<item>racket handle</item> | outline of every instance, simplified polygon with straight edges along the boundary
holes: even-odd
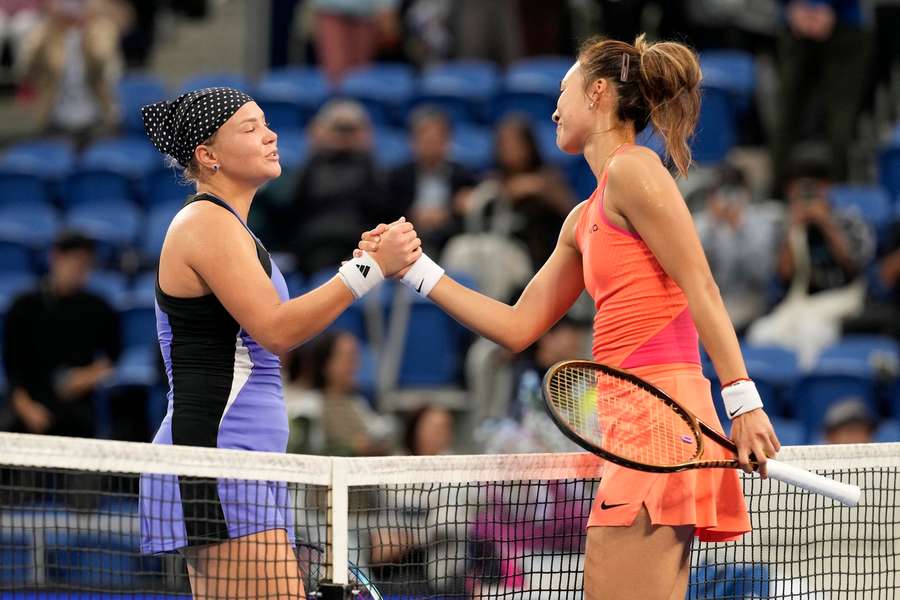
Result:
[[[768,476],[773,479],[799,487],[808,491],[820,494],[838,501],[848,506],[856,506],[859,501],[861,492],[858,486],[843,483],[816,474],[796,466],[770,459],[766,463]]]

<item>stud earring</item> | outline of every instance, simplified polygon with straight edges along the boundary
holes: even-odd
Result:
[[[218,164],[214,164],[212,168],[215,173],[217,173],[219,170],[219,166]]]

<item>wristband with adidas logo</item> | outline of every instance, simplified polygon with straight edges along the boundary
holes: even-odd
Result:
[[[339,270],[338,275],[351,291],[355,298],[360,298],[384,280],[384,276],[377,262],[367,253],[363,252],[361,257],[357,258],[352,258],[343,264]]]

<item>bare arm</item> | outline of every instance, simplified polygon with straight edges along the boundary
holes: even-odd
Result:
[[[515,305],[510,306],[461,285],[448,276],[442,277],[428,297],[464,326],[514,352],[520,352],[532,344],[565,314],[584,289],[581,254],[576,246],[574,231],[583,204],[574,208],[565,221],[555,249],[548,260],[530,282]],[[378,246],[367,239],[380,232],[380,227],[365,235],[359,248],[375,253]]]
[[[610,162],[605,206],[640,235],[664,269],[685,293],[691,314],[722,383],[748,377],[733,326],[729,318],[705,257],[688,209],[673,180],[656,155],[650,150],[639,148],[619,155]],[[739,458],[746,467],[751,452],[762,462],[777,451],[778,441],[763,411],[757,410],[743,414],[735,419],[732,433],[739,450]]]
[[[255,245],[242,226],[231,214],[212,205],[197,205],[194,210],[186,211],[173,222],[163,249],[163,260],[168,256],[190,268],[217,298],[239,324],[265,348],[277,354],[281,354],[311,338],[329,326],[354,300],[353,295],[337,275],[317,289],[283,303],[259,262]],[[410,263],[418,256],[418,239],[410,224],[404,224],[386,235],[391,254],[405,253]],[[161,264],[160,284],[164,284]]]

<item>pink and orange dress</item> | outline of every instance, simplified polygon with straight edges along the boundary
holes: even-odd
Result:
[[[712,400],[709,381],[702,374],[699,355],[698,335],[683,292],[661,266],[649,248],[639,236],[612,223],[605,212],[604,193],[607,177],[604,173],[597,188],[583,208],[576,226],[576,241],[583,258],[584,283],[595,304],[592,354],[595,361],[629,371],[660,388],[713,428],[722,431]],[[643,504],[655,525],[695,525],[695,535],[704,541],[733,541],[751,529],[738,472],[733,469],[703,469],[667,474],[646,473],[607,462],[587,526],[626,526],[631,524]],[[704,458],[726,457],[725,451],[715,444],[707,444]]]

